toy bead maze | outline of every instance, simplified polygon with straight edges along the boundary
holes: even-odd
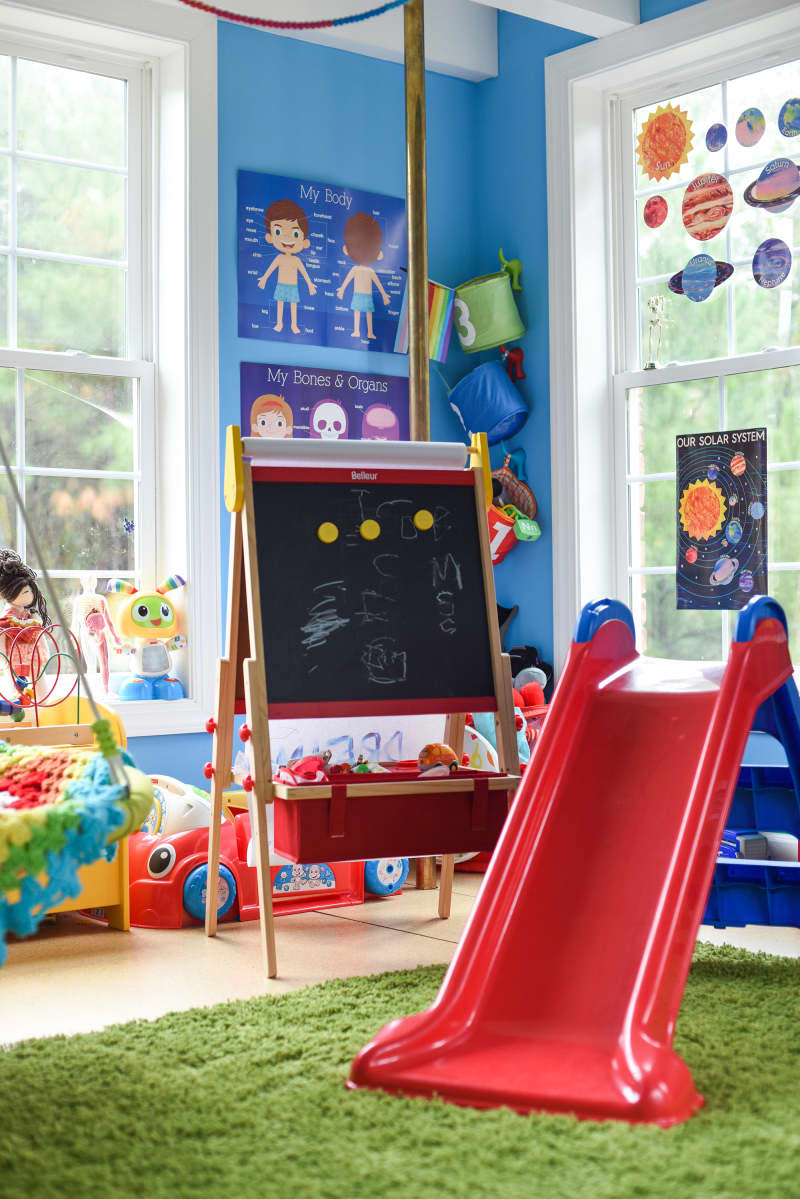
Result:
[[[636,653],[632,615],[622,604],[607,600],[584,608],[555,697],[471,917],[435,1004],[429,1011],[388,1024],[354,1059],[349,1084],[486,1108],[505,1105],[524,1113],[536,1110],[668,1125],[687,1119],[703,1103],[688,1069],[672,1048],[675,1024],[748,734],[754,722],[775,731],[783,743],[795,782],[800,781],[800,704],[788,652],[786,617],[777,602],[759,596],[740,613],[730,656],[725,666],[648,659]]]
[[[486,470],[478,448],[435,443],[288,441],[240,438],[238,428],[228,429],[225,495],[232,517],[227,656],[220,663],[212,765],[212,833],[209,840],[209,878],[217,875],[222,790],[231,780],[233,711],[246,712],[245,742],[252,772],[243,785],[255,793],[254,813],[264,946],[271,977],[276,971],[264,804],[275,802],[275,851],[294,862],[345,861],[388,856],[448,855],[438,912],[448,915],[452,853],[493,849],[499,836],[519,774],[509,668],[501,653],[486,523]],[[459,768],[447,778],[420,778],[415,763],[395,763],[387,773],[336,775],[324,783],[297,786],[271,781],[268,718],[446,713],[445,741],[460,747],[466,710],[496,712],[502,774]],[[210,936],[216,931],[215,908],[209,890],[205,925]],[[465,465],[471,452],[479,459],[475,467]]]

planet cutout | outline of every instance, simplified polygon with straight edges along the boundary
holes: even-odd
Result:
[[[724,586],[730,583],[739,567],[738,559],[723,555],[716,562],[709,579],[710,586]]]
[[[657,195],[649,198],[646,203],[643,212],[643,218],[646,225],[650,228],[659,228],[664,222],[668,213],[668,205],[664,197]]]
[[[731,507],[735,506],[738,502],[738,498],[735,494],[730,496],[729,497],[729,504]]]
[[[794,137],[800,135],[800,98],[795,97],[787,100],[781,108],[778,118],[778,124],[781,134],[786,137]]]
[[[738,544],[743,535],[743,531],[742,526],[738,520],[730,520],[725,529],[727,540],[732,544]]]
[[[697,240],[706,241],[715,237],[723,230],[729,219],[733,210],[734,198],[731,186],[727,179],[715,172],[696,177],[687,187],[682,204],[682,217],[684,225],[690,235]]]
[[[753,590],[754,584],[753,574],[749,571],[742,571],[742,572],[739,578],[739,587],[743,592],[748,593]]]
[[[763,518],[765,511],[764,505],[759,501],[753,501],[750,505],[748,510],[751,517],[755,520],[759,520]]]
[[[791,271],[792,259],[791,251],[785,242],[777,238],[769,238],[760,244],[754,255],[752,263],[752,273],[757,284],[763,288],[770,289],[778,286],[785,281]]]
[[[690,547],[685,554],[685,558],[686,562],[690,564],[694,564],[697,560],[698,555],[697,551],[694,547]]]
[[[715,123],[708,128],[705,138],[707,149],[712,152],[718,151],[724,147],[727,142],[728,135],[726,126],[721,123]]]
[[[707,475],[708,479],[712,481],[716,480],[718,473],[718,466],[712,463],[707,470]]]
[[[715,288],[728,279],[733,273],[733,266],[727,263],[716,261],[706,254],[701,254],[693,257],[682,270],[670,278],[668,286],[673,293],[686,296],[695,303],[705,301]]]
[[[693,144],[692,122],[680,107],[668,104],[659,107],[645,119],[637,139],[638,163],[649,179],[658,181],[666,179],[680,170],[681,166],[688,161],[688,154]]]
[[[751,107],[742,112],[736,122],[735,135],[739,144],[745,147],[750,147],[756,144],[761,138],[765,130],[765,121],[764,114],[756,107]]]
[[[746,471],[746,461],[744,457],[741,453],[737,453],[731,460],[730,467],[732,473],[736,476],[740,476]]]
[[[772,213],[779,213],[787,210],[800,194],[800,170],[794,162],[786,158],[777,158],[766,164],[758,178],[744,190],[744,201],[752,207],[764,209]]]

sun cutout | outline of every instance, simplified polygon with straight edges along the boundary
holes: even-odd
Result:
[[[719,487],[708,479],[697,480],[687,487],[681,496],[680,505],[680,519],[682,528],[692,538],[699,540],[707,540],[720,530],[724,522],[726,514],[725,500]]]
[[[649,114],[643,125],[637,140],[638,162],[648,179],[659,181],[667,179],[686,163],[693,143],[692,122],[688,117],[688,113],[674,105],[659,106],[654,113]]]

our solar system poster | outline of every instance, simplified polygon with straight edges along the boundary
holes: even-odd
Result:
[[[677,506],[677,609],[741,609],[754,595],[767,594],[767,428],[756,428],[681,435],[676,438]]]

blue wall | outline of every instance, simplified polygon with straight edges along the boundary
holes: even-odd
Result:
[[[498,30],[500,75],[480,85],[479,130],[482,168],[478,195],[478,244],[485,271],[497,262],[498,247],[502,247],[506,257],[519,257],[523,263],[522,292],[516,294],[527,333],[518,344],[523,348],[526,379],[518,384],[530,408],[529,420],[512,443],[525,448],[529,482],[537,500],[542,537],[534,543],[515,547],[494,571],[499,602],[507,606],[517,603],[521,607],[506,636],[505,645],[535,645],[544,659],[552,661],[553,631],[550,469],[548,275],[544,58],[592,39],[554,26],[500,12]],[[502,454],[499,449],[493,453],[493,465],[500,465]]]
[[[539,503],[543,536],[536,544],[515,548],[495,573],[501,603],[521,605],[506,644],[531,644],[552,661],[552,561],[550,484],[546,178],[545,169],[544,59],[588,40],[575,33],[506,13],[499,13],[499,77],[477,84],[429,73],[427,77],[429,264],[431,277],[453,285],[496,269],[498,248],[524,262],[519,308],[528,331],[522,341],[527,379],[519,385],[532,413],[515,442],[526,449],[530,482]],[[260,360],[407,374],[407,359],[395,355],[305,347],[238,338],[236,304],[236,173],[239,168],[328,180],[392,195],[404,194],[404,75],[400,66],[219,21],[219,114],[220,448],[226,424],[239,422],[239,362]],[[202,765],[210,753],[210,738],[200,735],[132,739],[131,749],[143,770],[166,772],[203,786]],[[459,439],[459,427],[446,401],[444,388],[434,371],[431,386],[431,429],[435,439]],[[461,352],[454,337],[445,372],[452,385],[477,362]],[[698,0],[641,0],[642,21],[688,6]],[[227,560],[227,515],[223,507],[223,565]]]

